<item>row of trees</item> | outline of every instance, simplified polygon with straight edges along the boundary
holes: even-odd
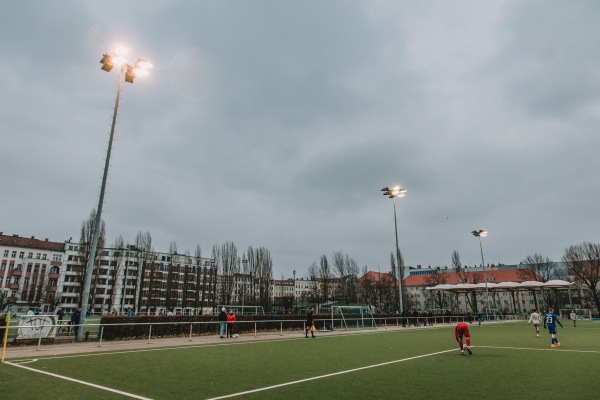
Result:
[[[99,264],[106,244],[104,220],[102,221],[95,261],[89,303],[91,307],[97,306],[99,301],[114,304],[119,294],[123,295],[126,287],[133,286],[134,307],[139,310],[145,302],[149,308],[157,308],[161,297],[166,297],[166,308],[174,308],[178,303],[188,307],[196,307],[207,304],[231,304],[234,299],[239,299],[238,286],[240,279],[250,281],[248,292],[244,292],[244,303],[248,305],[259,305],[268,310],[273,304],[270,287],[273,277],[273,261],[268,249],[248,247],[241,255],[233,241],[213,246],[211,253],[212,265],[207,269],[198,263],[202,258],[201,246],[197,246],[192,257],[189,249],[180,254],[174,241],[169,245],[170,263],[166,273],[166,293],[161,292],[159,282],[164,280],[153,257],[155,253],[150,232],[138,232],[134,244],[126,244],[120,235],[112,245],[114,251],[108,267]],[[381,277],[373,281],[358,278],[360,272],[364,277],[368,271],[367,266],[360,268],[354,259],[341,252],[334,252],[330,259],[325,255],[308,266],[307,275],[320,281],[302,298],[293,300],[296,305],[298,300],[304,304],[333,302],[349,304],[375,304],[381,309],[395,310],[399,302],[396,281],[400,269],[400,276],[404,276],[404,261],[400,250],[395,254],[391,252],[389,278]],[[552,262],[548,258],[536,253],[527,256],[520,263],[521,279],[543,281],[572,278],[583,291],[582,307],[600,309],[600,244],[585,242],[565,248],[561,263]],[[81,226],[76,274],[77,290],[82,294],[90,252],[90,245],[97,211],[93,210]],[[44,301],[48,279],[40,275],[29,283],[25,297],[32,304]],[[464,283],[483,283],[483,273],[466,271],[462,268],[459,254],[455,249],[451,256],[452,271],[458,273]],[[449,294],[442,292],[430,294],[432,302],[441,308],[451,300]],[[135,251],[137,267],[127,271],[124,254],[129,250]],[[428,277],[427,285],[446,284],[446,278],[441,271]],[[404,308],[409,309],[414,305],[414,301],[404,289],[402,294]],[[477,294],[473,291],[467,300],[470,308],[477,309]],[[546,291],[546,304],[554,304],[557,300],[555,291]],[[215,288],[218,276],[220,281],[218,293],[210,293],[211,288]],[[58,292],[52,303],[59,304],[61,296]],[[126,272],[126,285],[118,278]],[[192,284],[197,289],[190,294],[187,289]],[[178,275],[184,272],[184,281],[180,282]],[[105,281],[99,277],[108,275],[109,279]],[[110,294],[109,300],[100,294]],[[180,293],[183,287],[183,298]]]
[[[209,265],[205,265],[207,259],[203,258],[201,246],[197,246],[192,257],[189,249],[180,254],[175,241],[171,241],[168,252],[169,262],[166,271],[161,270],[160,264],[156,262],[151,233],[139,231],[133,244],[126,244],[120,234],[112,246],[113,252],[108,266],[103,266],[100,261],[106,245],[104,220],[101,224],[88,303],[91,309],[109,307],[106,303],[114,304],[119,296],[123,298],[126,288],[133,287],[128,294],[135,299],[134,309],[139,310],[146,304],[148,310],[156,310],[162,303],[168,310],[180,306],[198,308],[205,306],[213,307],[219,304],[230,304],[235,294],[237,280],[234,276],[241,274],[251,277],[247,304],[262,305],[266,309],[272,305],[269,288],[273,275],[273,263],[269,250],[263,247],[255,248],[251,246],[240,256],[234,242],[228,242],[213,246],[211,255],[212,261]],[[92,210],[89,217],[82,222],[77,259],[75,263],[77,288],[80,297],[83,290],[90,252],[90,246],[95,221],[96,211]],[[135,252],[135,268],[128,268],[126,252]],[[216,285],[219,278],[218,293],[214,292]],[[108,279],[100,278],[109,275]],[[81,296],[77,302],[81,304]],[[195,290],[188,290],[191,286]]]

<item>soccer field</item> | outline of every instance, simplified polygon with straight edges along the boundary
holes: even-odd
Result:
[[[256,341],[226,340],[211,344],[193,344],[176,347],[91,353],[78,355],[42,357],[34,359],[11,359],[0,367],[0,387],[3,399],[111,399],[115,398],[182,399],[207,399],[230,398],[257,399],[396,399],[401,397],[439,399],[536,399],[566,395],[569,399],[594,399],[600,397],[600,323],[581,321],[575,329],[567,325],[557,333],[562,346],[558,349],[550,349],[550,335],[544,330],[538,339],[532,326],[522,321],[490,324],[479,327],[471,325],[473,355],[460,356],[453,335],[453,325],[440,324],[433,327],[413,329],[382,329],[344,334],[320,333],[317,339],[305,339],[302,335]]]

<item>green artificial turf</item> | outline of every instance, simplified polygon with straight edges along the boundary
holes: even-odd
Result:
[[[541,399],[551,393],[568,395],[569,399],[593,399],[598,397],[600,388],[597,383],[600,372],[600,323],[579,322],[577,328],[566,326],[557,333],[562,346],[558,349],[550,349],[550,335],[544,330],[537,339],[532,326],[524,322],[511,322],[471,327],[473,355],[460,356],[453,334],[453,326],[441,324],[431,328],[412,330],[384,330],[342,336],[319,332],[317,340],[303,338],[254,342],[224,341],[214,345],[201,345],[145,351],[91,354],[65,358],[42,358],[23,365],[154,399],[206,399],[278,385],[285,386],[243,395],[236,398],[251,399],[397,399],[403,397],[437,399]],[[0,387],[7,398],[100,399],[127,398],[112,393],[28,371],[9,365],[1,365],[0,370]]]

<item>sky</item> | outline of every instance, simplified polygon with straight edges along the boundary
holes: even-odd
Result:
[[[398,243],[407,266],[451,266],[451,254],[457,250],[463,265],[481,264],[480,245],[470,231],[484,229],[490,233],[481,241],[485,264],[516,264],[535,252],[558,262],[569,245],[599,241],[600,150],[600,2],[592,1],[340,1],[237,0],[213,1],[83,1],[7,2],[0,16],[0,43],[5,57],[0,61],[0,232],[55,241],[78,240],[81,224],[97,205],[117,89],[118,71],[101,71],[100,57],[120,45],[128,46],[130,64],[140,57],[153,63],[150,75],[123,85],[102,215],[109,244],[120,235],[131,244],[139,231],[150,232],[155,250],[166,252],[174,241],[180,253],[200,247],[207,258],[213,246],[233,241],[241,255],[248,247],[264,247],[272,253],[274,278],[307,277],[309,264],[341,251],[369,270],[387,272],[395,245],[394,204],[380,189],[397,183],[408,191],[396,204]]]

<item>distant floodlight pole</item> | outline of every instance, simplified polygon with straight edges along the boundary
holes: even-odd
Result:
[[[486,315],[488,315],[490,306],[489,298],[488,285],[487,277],[482,248],[482,244],[481,237],[483,237],[487,236],[487,232],[481,229],[479,231],[475,230],[471,232],[473,235],[479,238],[481,256],[484,275],[485,286],[486,292],[486,298],[487,304]]]
[[[406,190],[397,185],[395,185],[390,188],[386,187],[380,190],[384,192],[383,194],[393,199],[394,218],[395,228],[396,259],[396,262],[398,270],[397,279],[398,283],[399,301],[399,313],[402,314],[403,310],[402,289],[402,285],[401,281],[402,279],[401,272],[400,257],[400,253],[398,243],[397,216],[396,218],[396,198],[400,198],[405,196]]]
[[[123,78],[125,77],[126,82],[133,83],[134,78],[138,76],[146,76],[148,68],[152,68],[151,64],[144,60],[138,59],[136,63],[132,66],[127,64],[123,58],[125,51],[124,49],[116,49],[110,54],[104,54],[100,62],[102,65],[101,69],[109,73],[115,65],[121,64],[116,98],[112,122],[101,187],[91,243],[89,258],[86,270],[84,288],[82,296],[80,317],[79,321],[80,327],[77,331],[76,340],[83,341],[84,335],[84,328],[88,306],[88,301],[90,290],[91,282],[100,230],[102,210],[106,184],[117,116]]]

